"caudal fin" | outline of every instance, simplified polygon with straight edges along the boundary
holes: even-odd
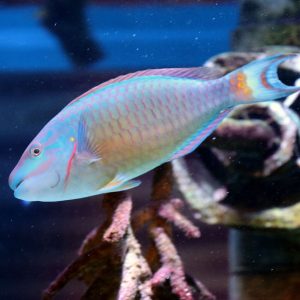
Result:
[[[230,82],[230,89],[235,103],[240,104],[274,100],[289,96],[291,94],[300,90],[300,87],[285,85],[278,77],[278,66],[287,60],[294,58],[298,55],[292,54],[285,55],[279,55],[267,57],[266,58],[254,61],[226,75]]]

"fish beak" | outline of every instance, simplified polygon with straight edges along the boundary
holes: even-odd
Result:
[[[27,194],[28,196],[28,188],[26,186],[26,181],[22,180],[24,181],[22,181],[18,184],[14,190],[14,197],[21,200],[25,200],[28,201]]]
[[[26,180],[18,178],[13,176],[13,174],[12,173],[9,177],[9,184],[10,188],[14,191],[14,197],[20,199],[25,200],[27,200],[22,197],[20,197],[20,194],[23,194],[19,192],[23,190],[24,181]]]
[[[9,180],[8,180],[10,188],[14,191],[14,196],[19,199],[23,199],[19,197],[18,197],[20,190],[23,190],[23,186],[26,180],[19,175],[16,174],[18,173],[14,170],[13,170],[9,177]]]
[[[16,176],[15,171],[16,170],[13,170],[10,175],[9,178],[8,182],[11,189],[14,191],[17,189],[24,180],[24,179],[19,176]]]

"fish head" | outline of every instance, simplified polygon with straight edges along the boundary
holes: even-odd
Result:
[[[74,141],[70,137],[69,128],[61,126],[59,129],[53,124],[47,124],[42,130],[33,140],[28,146],[22,155],[19,161],[9,176],[9,186],[14,192],[14,196],[19,199],[27,201],[59,201],[56,199],[61,199],[64,191],[64,187],[63,178],[65,177],[66,167],[69,158],[74,150]]]

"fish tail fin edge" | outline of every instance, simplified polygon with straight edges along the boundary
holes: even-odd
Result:
[[[258,60],[252,62],[226,75],[230,82],[230,89],[234,96],[235,103],[238,104],[252,103],[266,101],[270,101],[286,97],[300,90],[300,87],[294,86],[288,86],[281,81],[278,76],[278,69],[279,65],[288,60],[298,56],[295,54],[278,54],[280,55],[271,56]]]

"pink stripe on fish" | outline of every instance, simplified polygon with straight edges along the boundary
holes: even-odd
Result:
[[[47,160],[37,168],[37,169],[30,173],[24,178],[28,178],[28,177],[37,175],[47,170],[48,168],[51,164],[51,162],[49,158],[48,160]]]
[[[72,166],[73,160],[74,159],[77,148],[77,144],[78,143],[74,142],[74,146],[72,152],[68,161],[67,166],[66,174],[64,182],[64,188],[66,189],[70,175]]]

